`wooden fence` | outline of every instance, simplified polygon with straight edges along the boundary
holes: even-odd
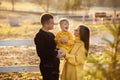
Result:
[[[39,66],[37,65],[33,65],[31,66],[0,66],[0,72],[30,72],[34,71],[35,72],[39,71]],[[3,46],[34,46],[34,44],[33,40],[1,40],[0,43],[1,48]]]
[[[39,65],[33,65],[29,66],[0,66],[0,72],[33,72],[31,71],[36,72],[41,71],[39,69]],[[34,44],[33,40],[1,40],[0,42],[0,46],[34,46]],[[93,64],[91,63],[86,63],[85,68],[85,69],[89,69],[89,66],[93,66]],[[107,67],[107,64],[104,64],[103,67]],[[120,67],[120,64],[118,64],[117,67]]]

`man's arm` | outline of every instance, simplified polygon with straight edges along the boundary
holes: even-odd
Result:
[[[58,51],[54,50],[56,49],[54,49],[50,47],[54,45],[50,45],[48,44],[46,39],[44,39],[46,38],[41,35],[43,34],[37,34],[34,40],[35,44],[36,44],[36,48],[38,56],[44,57],[48,57],[46,56],[51,57],[56,57],[58,53]]]

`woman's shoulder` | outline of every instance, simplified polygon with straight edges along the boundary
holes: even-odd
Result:
[[[80,42],[81,46],[85,46],[83,41],[81,39]]]
[[[74,47],[80,47],[78,48],[83,47],[84,47],[84,43],[81,41],[77,42],[75,42],[74,45]]]

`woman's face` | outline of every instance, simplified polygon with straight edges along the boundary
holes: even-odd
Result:
[[[79,26],[78,28],[74,29],[74,36],[79,37]]]

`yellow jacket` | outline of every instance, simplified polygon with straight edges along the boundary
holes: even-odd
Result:
[[[68,53],[69,52],[71,48],[74,43],[73,37],[72,33],[68,32],[64,32],[60,31],[56,34],[55,40],[57,44],[57,48],[61,49],[62,50],[66,53]],[[64,44],[63,45],[60,41],[61,38],[64,38],[68,39],[68,42]]]
[[[85,56],[86,52],[86,51],[84,47],[84,43],[78,38],[76,38],[75,41],[75,43],[71,51],[70,50],[70,54],[66,54],[66,58],[65,56],[66,62],[64,66],[61,78],[61,80],[82,80],[81,77],[82,72],[84,63],[85,63],[86,55]]]

